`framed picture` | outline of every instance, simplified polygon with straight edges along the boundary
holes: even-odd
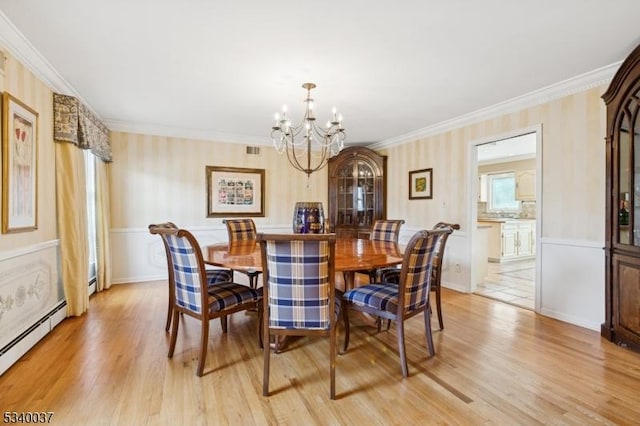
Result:
[[[433,197],[432,191],[433,187],[432,174],[432,168],[426,169],[411,171],[409,173],[409,199],[432,199]]]
[[[206,166],[207,198],[207,217],[255,216],[265,217],[264,205],[265,183],[264,185],[265,169],[258,169]]]
[[[2,233],[30,231],[37,229],[37,163],[38,125],[38,113],[5,91],[2,96]]]

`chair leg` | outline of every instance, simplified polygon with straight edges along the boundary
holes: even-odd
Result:
[[[428,352],[430,356],[435,356],[435,350],[432,335],[430,315],[432,310],[429,308],[424,311],[425,332],[427,341],[427,346]]]
[[[350,324],[348,314],[348,302],[343,302],[342,307],[342,315],[345,331],[345,335],[343,347],[343,352],[344,354],[347,350],[350,338]]]
[[[208,343],[209,325],[209,318],[203,316],[202,321],[201,339],[201,343],[199,361],[197,371],[197,376],[200,377],[202,376],[206,359]]]
[[[398,319],[397,324],[397,330],[398,344],[400,359],[401,366],[403,377],[408,377],[408,369],[406,357],[406,353],[404,337],[404,321]]]
[[[174,305],[173,296],[173,290],[170,286],[169,289],[169,294],[167,318],[165,327],[165,331],[168,332],[170,328],[172,319],[173,317],[173,303]]]
[[[441,303],[441,290],[439,285],[435,289],[436,303],[437,313],[439,324],[440,331],[441,329],[442,331],[444,327],[443,325],[443,321]]]
[[[335,400],[335,374],[336,352],[336,338],[337,332],[336,328],[337,324],[334,324],[330,332],[330,399]]]
[[[263,396],[269,396],[269,380],[270,358],[270,344],[263,344]],[[270,337],[269,332],[265,325],[263,325],[263,342],[270,342]]]
[[[170,337],[170,344],[168,356],[170,359],[173,356],[177,339],[178,328],[180,320],[180,315],[178,315],[178,312],[172,309],[173,313],[172,315],[173,317],[172,329]]]
[[[221,326],[223,333],[227,333],[227,316],[225,315],[221,317],[220,318]]]
[[[262,350],[264,345],[263,336],[263,329],[262,331],[263,325],[263,305],[261,301],[257,301],[258,319],[258,332],[259,346]]]

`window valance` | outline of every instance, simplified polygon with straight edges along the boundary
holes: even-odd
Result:
[[[110,143],[108,128],[83,104],[75,97],[54,93],[53,97],[54,111],[54,139],[58,142],[71,142],[83,149],[89,149],[98,157],[107,162],[112,161],[112,153]]]

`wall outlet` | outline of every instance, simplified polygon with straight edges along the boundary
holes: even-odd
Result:
[[[456,263],[454,269],[456,273],[461,273],[461,265],[458,263]]]

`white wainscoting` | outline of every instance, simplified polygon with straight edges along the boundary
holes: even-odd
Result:
[[[447,240],[443,262],[441,283],[442,287],[448,288],[457,291],[466,293],[470,292],[470,261],[468,253],[468,235],[466,231],[454,230]],[[410,228],[402,227],[399,237],[399,243],[401,246],[407,244],[412,236],[423,228]]]
[[[0,375],[4,372],[66,316],[66,309],[60,309],[64,304],[64,294],[58,270],[59,240],[54,240],[8,252],[3,252],[0,256]]]
[[[541,283],[540,294],[540,313],[544,315],[590,329],[599,331],[605,315],[605,264],[603,244],[589,241],[566,240],[542,238],[539,245],[540,264]]]
[[[125,229],[112,229],[111,234],[112,258],[112,283],[117,284],[150,281],[163,280],[167,279],[167,263],[165,251],[161,238],[156,235],[150,235],[148,228],[127,228]],[[218,243],[226,242],[228,238],[226,227],[189,227],[184,228],[192,232],[202,246]],[[279,233],[291,232],[291,225],[273,225],[269,226],[262,226],[259,231]],[[236,274],[236,278],[242,282],[243,274]]]

